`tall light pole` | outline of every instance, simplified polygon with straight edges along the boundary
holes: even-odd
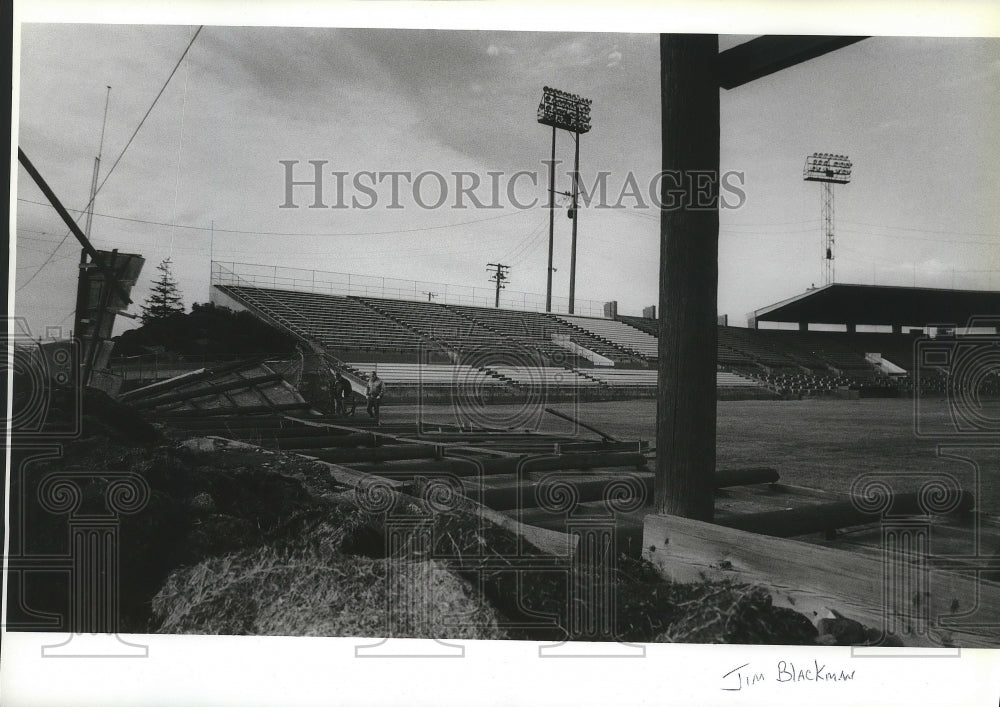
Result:
[[[553,260],[555,192],[555,152],[556,130],[561,128],[573,134],[575,144],[572,195],[572,205],[569,214],[573,221],[572,235],[569,303],[569,314],[574,313],[575,295],[576,249],[578,209],[579,169],[579,136],[591,130],[590,115],[591,100],[546,86],[543,89],[543,96],[538,108],[537,117],[538,122],[552,127],[552,160],[550,164],[549,203],[550,213],[547,279],[546,312],[551,310]]]
[[[822,239],[822,249],[821,253],[824,285],[832,284],[835,280],[834,257],[835,234],[834,229],[834,198],[833,185],[850,183],[852,164],[848,156],[825,153],[814,153],[806,159],[803,171],[803,180],[822,183],[821,199]]]

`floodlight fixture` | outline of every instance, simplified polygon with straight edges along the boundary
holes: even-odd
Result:
[[[810,181],[845,184],[851,181],[852,161],[845,155],[826,153],[812,153],[806,160],[803,170],[803,180]]]
[[[807,157],[803,170],[803,180],[821,183],[821,218],[822,222],[821,257],[824,284],[831,284],[835,281],[834,252],[835,241],[834,222],[834,193],[833,188],[835,184],[847,184],[851,181],[852,163],[847,155],[817,152]]]
[[[546,86],[543,89],[543,97],[538,107],[537,118],[539,123],[566,130],[578,135],[589,132],[591,128],[590,119],[591,100],[577,95]]]

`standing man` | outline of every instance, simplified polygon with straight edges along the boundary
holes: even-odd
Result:
[[[335,408],[335,414],[342,416],[346,416],[354,412],[353,406],[350,412],[347,411],[347,405],[351,398],[353,391],[352,387],[349,381],[337,370],[335,373],[335,379],[333,387],[333,393]]]
[[[380,403],[385,391],[385,383],[378,377],[377,372],[373,371],[370,376],[366,386],[367,411],[370,417],[376,419],[376,424],[380,424]]]

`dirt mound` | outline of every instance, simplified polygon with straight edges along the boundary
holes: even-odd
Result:
[[[244,449],[213,449],[211,445],[126,447],[106,437],[93,437],[69,444],[62,459],[30,464],[25,475],[12,481],[12,496],[25,498],[23,519],[18,504],[12,505],[12,544],[23,526],[31,553],[66,553],[67,517],[47,511],[39,502],[40,485],[50,472],[81,471],[82,511],[99,512],[112,483],[100,470],[128,470],[139,474],[149,487],[149,501],[137,513],[120,516],[119,537],[121,618],[117,626],[91,626],[88,630],[247,634],[527,639],[549,641],[573,640],[676,641],[707,643],[811,644],[818,632],[805,616],[773,606],[764,589],[726,583],[669,584],[648,563],[622,556],[604,558],[604,567],[575,567],[570,557],[549,556],[514,533],[464,508],[448,508],[444,495],[425,499],[393,491],[367,498],[335,482],[327,468],[295,456]],[[52,582],[32,585],[28,604],[36,611],[65,612],[67,586]],[[574,627],[587,625],[573,616],[600,616],[613,590],[613,631],[595,635]],[[365,502],[379,502],[380,513],[366,510]],[[15,615],[21,604],[10,600]]]
[[[125,446],[108,434],[95,434],[67,444],[60,458],[25,465],[11,480],[11,496],[25,502],[11,505],[11,543],[33,554],[65,554],[71,520],[66,513],[53,513],[43,503],[44,484],[52,474],[69,475],[80,491],[78,514],[108,515],[107,498],[116,471],[135,471],[147,487],[148,498],[136,513],[117,516],[120,612],[117,625],[91,626],[88,630],[144,632],[152,615],[150,601],[173,569],[198,563],[207,558],[255,547],[282,534],[295,518],[321,509],[325,515],[336,514],[336,508],[305,488],[294,476],[308,474],[317,490],[325,477],[326,492],[344,489],[330,478],[312,470],[315,464],[296,457],[231,451],[193,452],[168,443],[157,446]],[[13,615],[31,626],[31,610],[66,614],[68,586],[52,572],[32,577],[29,595],[11,603]]]
[[[269,546],[204,561],[196,566],[174,572],[152,602],[153,612],[161,621],[157,632],[172,633],[361,637],[374,636],[466,639],[506,639],[508,634],[499,627],[501,616],[478,596],[473,587],[438,562],[380,559],[347,555],[321,547],[322,543],[314,543],[296,552]],[[332,525],[326,529],[333,537],[341,534]]]

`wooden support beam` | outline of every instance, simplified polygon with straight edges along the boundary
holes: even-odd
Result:
[[[718,521],[720,525],[741,530],[779,537],[793,537],[880,522],[882,513],[868,513],[860,510],[854,502],[846,500],[832,503],[815,504],[782,510],[740,514]],[[894,495],[889,512],[894,516],[907,516],[922,515],[919,492]],[[940,501],[942,507],[954,507],[953,513],[969,512],[974,508],[974,497],[970,492],[948,490]]]
[[[219,430],[242,436],[252,435],[256,432],[272,434],[283,429],[292,432],[298,431],[304,435],[314,431],[318,434],[333,434],[334,432],[319,428],[305,427],[291,422],[285,417],[268,416],[264,415],[251,416],[242,414],[237,410],[229,409],[229,418],[217,419],[186,419],[182,418],[171,422],[171,426],[179,430],[202,431],[208,430],[213,431]],[[213,432],[204,432],[208,434]]]
[[[437,456],[437,450],[431,446],[405,444],[407,445],[388,445],[376,447],[331,449],[311,451],[308,454],[324,461],[340,464],[347,464],[353,462],[362,462],[383,461],[399,459],[412,459],[433,458]]]
[[[265,426],[240,427],[225,425],[216,425],[220,429],[227,429],[231,435],[237,435],[242,439],[258,439],[267,441],[276,440],[279,444],[286,440],[297,438],[303,438],[314,439],[324,437],[344,438],[354,433],[341,432],[336,430],[298,426],[294,427],[289,426],[269,428]],[[357,433],[371,436],[370,433]]]
[[[660,36],[662,123],[662,163],[665,177],[661,186],[661,226],[658,359],[657,466],[655,506],[660,512],[707,520],[713,519],[713,482],[716,449],[716,352],[717,328],[719,139],[720,135],[719,92],[715,71],[718,54],[718,35],[666,34]]]
[[[796,610],[813,620],[829,617],[832,610],[877,630],[887,624],[927,629],[898,636],[905,645],[938,647],[948,638],[959,647],[996,647],[1000,615],[1000,584],[930,568],[920,572],[912,569],[913,555],[874,557],[783,538],[770,537],[675,516],[648,515],[644,521],[643,554],[670,581],[728,580],[765,586],[771,594],[775,604]],[[928,626],[920,627],[921,615],[930,619]],[[897,586],[886,586],[890,578]]]
[[[172,419],[184,420],[188,418],[217,417],[231,416],[236,414],[249,415],[279,411],[291,411],[307,409],[312,405],[307,402],[296,402],[292,403],[282,403],[271,405],[266,405],[216,408],[200,410],[186,410],[176,411],[170,410],[161,412],[153,410],[149,413],[168,423]]]
[[[469,479],[464,484],[468,496],[498,511],[535,508],[542,505],[539,495],[540,482],[517,479],[512,476],[507,483],[484,487],[479,485],[475,479]],[[621,473],[610,474],[606,472],[596,476],[581,475],[578,479],[563,477],[559,480],[574,488],[579,503],[596,502],[605,506],[605,515],[610,518],[612,514],[611,507],[603,503],[609,490],[621,482]],[[652,489],[652,474],[644,473],[634,473],[635,480],[648,494]],[[561,516],[565,522],[566,513],[561,513]]]
[[[714,473],[715,488],[722,488],[779,482],[780,476],[775,469],[767,467],[753,467],[749,468],[719,469]]]
[[[822,36],[767,35],[753,39],[718,54],[718,85],[726,89],[731,89],[847,46],[867,38],[863,36]]]
[[[285,450],[318,450],[326,448],[373,447],[379,446],[379,439],[370,433],[359,432],[334,435],[309,435],[289,437],[276,437],[266,433],[261,435],[260,444],[270,447],[275,447]]]
[[[193,383],[227,374],[245,370],[263,365],[268,357],[257,357],[252,359],[224,364],[210,368],[194,370],[166,380],[160,381],[122,393],[118,398],[123,401],[130,401],[165,392]]]
[[[274,373],[256,377],[207,385],[203,387],[180,391],[137,400],[131,404],[138,409],[143,409],[165,405],[172,403],[186,401],[194,398],[198,398],[275,382],[282,380],[281,374]]]
[[[377,464],[359,464],[354,468],[374,473],[417,474],[447,473],[459,476],[514,474],[520,469],[522,473],[572,469],[587,469],[603,467],[627,467],[638,468],[646,466],[646,459],[641,453],[607,452],[603,453],[588,453],[566,454],[550,456],[477,459],[446,456],[440,459],[414,461],[394,463],[390,466]]]

